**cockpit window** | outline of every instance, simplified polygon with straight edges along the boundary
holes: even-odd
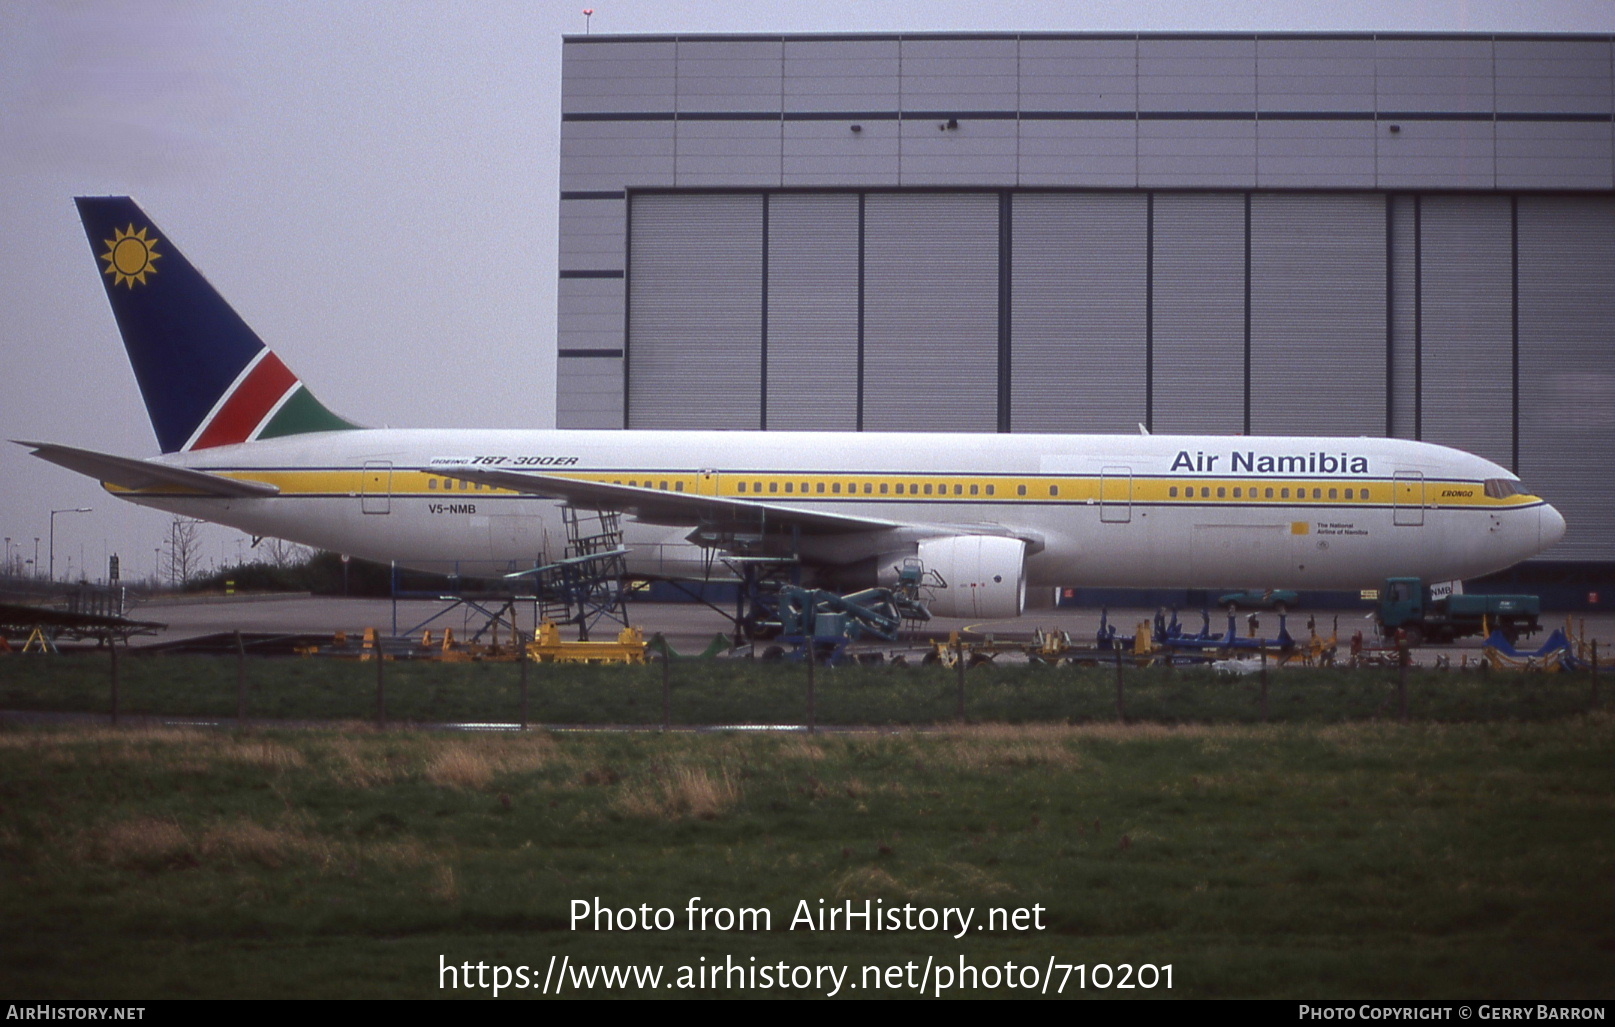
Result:
[[[1506,479],[1487,479],[1484,484],[1485,495],[1490,498],[1497,499],[1503,499],[1517,495],[1528,494],[1521,481]]]

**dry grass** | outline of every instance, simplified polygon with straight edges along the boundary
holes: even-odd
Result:
[[[629,816],[668,820],[690,817],[709,820],[716,818],[739,803],[742,796],[741,789],[722,768],[712,772],[701,766],[678,765],[656,768],[648,779],[633,780],[625,784],[613,803],[614,807]]]
[[[487,786],[495,774],[495,762],[488,754],[467,744],[456,743],[438,748],[428,758],[424,773],[425,778],[431,783],[443,787],[466,789],[479,789]]]

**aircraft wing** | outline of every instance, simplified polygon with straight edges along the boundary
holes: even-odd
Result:
[[[189,494],[229,498],[261,498],[277,495],[281,489],[268,483],[230,478],[205,471],[177,467],[54,444],[12,440],[18,444],[33,449],[33,455],[122,489],[133,491],[158,490],[178,494]]]
[[[563,500],[574,505],[613,509],[631,514],[642,522],[672,526],[695,525],[738,530],[798,526],[818,534],[845,534],[911,527],[903,522],[813,510],[783,504],[767,503],[582,480],[548,474],[475,468],[437,468],[433,473],[543,497]]]

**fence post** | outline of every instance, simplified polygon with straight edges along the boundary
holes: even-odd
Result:
[[[374,631],[375,646],[372,654],[376,664],[376,717],[378,729],[386,729],[384,665],[383,652],[379,628]]]
[[[957,697],[956,710],[957,719],[962,722],[966,720],[966,691],[965,687],[966,671],[966,659],[964,641],[961,633],[956,640]]]
[[[1596,709],[1599,705],[1600,700],[1599,693],[1599,665],[1598,640],[1594,639],[1591,644],[1592,695],[1592,706]]]
[[[811,633],[807,639],[807,727],[809,735],[816,734],[816,683],[815,678],[816,656],[816,639]]]
[[[1124,701],[1122,657],[1120,647],[1112,649],[1115,657],[1116,677],[1116,708],[1119,721],[1126,722],[1126,717]]]
[[[1268,665],[1267,652],[1265,647],[1260,650],[1261,658],[1260,676],[1261,696],[1261,717],[1264,722],[1269,719],[1268,684]]]
[[[529,656],[527,652],[525,643],[519,641],[517,649],[520,669],[519,678],[520,728],[523,732],[527,731],[529,726]]]
[[[234,637],[237,653],[237,701],[236,718],[239,726],[244,724],[246,720],[246,677],[244,644],[240,630],[235,630]]]
[[[1396,636],[1396,641],[1398,656],[1398,686],[1399,716],[1401,721],[1406,722],[1408,718],[1407,675],[1410,655],[1405,631],[1399,629]]]
[[[116,638],[109,634],[108,639],[110,662],[110,716],[111,724],[115,726],[119,724],[119,667]]]
[[[671,667],[672,651],[670,646],[664,646],[662,653],[662,729],[665,733],[670,730],[671,722]]]

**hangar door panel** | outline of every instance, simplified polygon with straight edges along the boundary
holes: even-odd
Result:
[[[1013,197],[1011,425],[1016,432],[1131,431],[1145,418],[1146,199],[1142,194],[1022,193]]]
[[[997,195],[948,193],[869,193],[865,202],[865,331],[864,426],[871,430],[941,430],[991,432],[997,428],[997,363],[999,214]]]
[[[1244,428],[1244,371],[1245,275],[1244,202],[1242,194],[1156,194],[1153,203],[1153,325],[1153,429],[1158,432],[1237,433]]]
[[[1383,433],[1386,403],[1385,198],[1377,195],[1255,194],[1251,197],[1251,429],[1258,434],[1360,435]]]
[[[628,423],[629,428],[758,429],[761,425],[763,254],[763,195],[640,195],[632,198],[629,280]]]
[[[858,196],[854,194],[773,194],[768,200],[767,372],[766,426],[770,429],[849,430],[857,429],[858,317]]]
[[[1551,502],[1567,521],[1566,539],[1546,555],[1555,559],[1615,560],[1615,504],[1611,504],[1607,455],[1615,450],[1615,374],[1610,365],[1610,340],[1615,338],[1615,201],[1605,197],[1521,197],[1519,201],[1520,464],[1517,470],[1526,486]]]
[[[1512,254],[1510,201],[1504,196],[1424,196],[1420,202],[1420,305],[1422,316],[1420,378],[1421,440],[1465,449],[1506,466],[1512,462]]]

